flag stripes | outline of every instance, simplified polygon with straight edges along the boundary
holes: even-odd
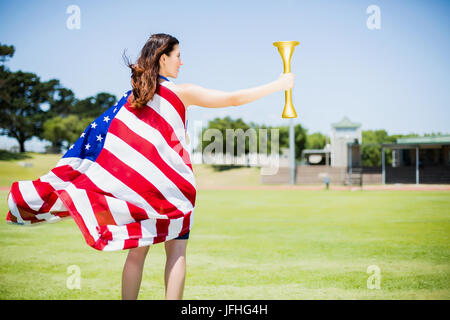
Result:
[[[154,244],[170,240],[187,233],[192,228],[196,194],[196,187],[185,135],[185,107],[176,94],[162,83],[158,88],[154,96],[144,108],[135,111],[127,101],[132,91],[127,92],[122,99],[90,124],[75,143],[48,173],[33,181],[19,181],[12,184],[8,199],[9,211],[7,215],[7,222],[30,225],[42,222],[54,222],[69,216],[73,218],[85,239],[86,243],[97,250],[108,251],[127,249]]]

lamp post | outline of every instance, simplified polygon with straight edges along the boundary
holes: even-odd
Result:
[[[385,156],[384,147],[382,147],[381,150],[381,155],[382,171],[382,183],[383,185],[386,184],[386,175],[385,160]]]
[[[290,159],[290,183],[291,185],[295,185],[296,179],[296,170],[295,149],[295,132],[293,123],[293,119],[290,119],[289,128],[289,139]]]

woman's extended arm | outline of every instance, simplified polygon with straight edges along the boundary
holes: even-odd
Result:
[[[292,73],[281,74],[277,80],[276,80],[267,84],[247,89],[244,89],[232,92],[228,92],[204,88],[200,86],[192,84],[185,84],[179,85],[186,107],[189,105],[194,105],[211,108],[219,108],[233,106],[239,106],[259,99],[263,97],[278,91],[290,90],[294,85],[294,79],[295,75]]]

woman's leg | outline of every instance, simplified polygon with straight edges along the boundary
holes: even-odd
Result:
[[[142,278],[143,268],[146,256],[149,249],[149,245],[144,247],[141,247],[129,249],[128,255],[124,267],[122,277],[122,300],[136,300],[138,296],[141,282]]]
[[[186,269],[186,254],[187,240],[173,239],[165,242],[166,257],[165,276],[166,300],[177,300],[182,299],[184,289]]]

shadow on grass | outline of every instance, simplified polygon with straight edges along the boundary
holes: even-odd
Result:
[[[16,153],[10,152],[6,150],[0,150],[0,160],[3,161],[9,161],[27,159],[32,158],[31,156],[26,153]]]

